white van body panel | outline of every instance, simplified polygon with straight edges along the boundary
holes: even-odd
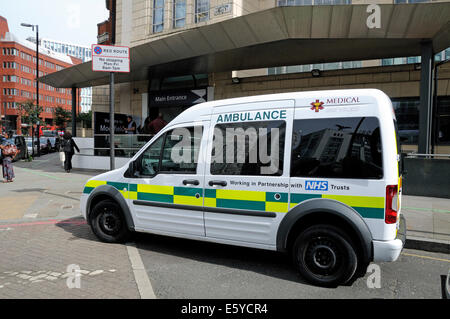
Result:
[[[206,102],[192,107],[180,114],[140,150],[130,161],[134,161],[140,157],[148,147],[166,132],[177,127],[203,125],[203,133],[196,175],[159,174],[150,178],[128,178],[124,177],[128,164],[119,169],[96,176],[88,181],[81,199],[82,214],[86,219],[89,194],[98,185],[109,182],[116,185],[129,184],[128,188],[119,189],[130,208],[135,231],[139,231],[199,240],[273,250],[277,249],[277,235],[280,224],[288,212],[298,205],[292,198],[312,195],[340,201],[351,207],[371,208],[372,202],[378,210],[375,219],[371,212],[366,216],[362,215],[372,235],[374,248],[374,258],[379,261],[391,261],[397,258],[402,248],[401,241],[396,240],[397,224],[386,224],[384,220],[384,201],[387,185],[398,185],[398,163],[394,124],[395,116],[390,99],[382,91],[371,89],[360,90],[344,90],[288,93],[256,96]],[[359,179],[294,177],[290,177],[291,155],[294,141],[292,137],[295,120],[307,120],[351,117],[376,117],[380,125],[382,151],[383,178],[379,179]],[[215,175],[211,174],[210,164],[213,145],[212,139],[219,116],[232,113],[249,114],[250,118],[258,111],[285,112],[286,119],[283,171],[281,176],[263,176]],[[186,186],[182,182],[187,178],[195,178],[199,180],[199,185],[194,187],[201,189],[202,209],[190,210],[183,206],[159,207],[136,206],[136,201],[141,185],[168,186],[181,189]],[[257,202],[265,202],[266,210],[274,215],[272,218],[230,213],[231,206],[222,211],[217,202],[251,201],[252,197]],[[306,190],[306,182],[328,182],[327,191]],[[311,108],[315,100],[324,101],[323,108],[317,112]],[[226,187],[208,185],[211,180],[223,180],[227,182]],[[279,203],[271,197],[279,193],[287,200]],[[208,197],[212,192],[215,197]],[[279,207],[286,207],[285,211]]]
[[[217,191],[216,202],[210,205],[205,200],[205,229],[207,237],[275,246],[278,227],[285,214],[275,211],[276,216],[272,218],[253,216],[237,215],[213,212],[208,211],[207,207],[228,207],[220,205],[219,201],[228,201],[233,208],[240,209],[254,209],[246,205],[258,205],[263,204],[267,193],[289,193],[289,168],[290,159],[288,150],[291,146],[290,139],[286,139],[284,147],[283,172],[282,176],[253,176],[225,175],[211,175],[210,165],[206,165],[205,176],[205,181],[216,180],[222,180],[228,182],[226,187],[205,185],[206,189]],[[207,154],[207,163],[211,162],[214,128],[218,123],[219,116],[224,116],[232,114],[250,118],[254,118],[257,112],[264,110],[278,116],[279,112],[283,111],[286,119],[286,135],[292,131],[292,120],[294,112],[295,100],[291,99],[282,99],[269,101],[255,101],[244,103],[236,103],[218,106],[213,109]],[[278,186],[264,186],[275,184]]]

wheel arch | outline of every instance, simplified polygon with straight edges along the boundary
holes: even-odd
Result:
[[[284,252],[289,251],[297,235],[309,226],[320,223],[324,224],[328,223],[340,227],[353,239],[361,259],[365,263],[372,261],[373,257],[372,235],[367,225],[361,216],[352,208],[338,201],[329,199],[312,199],[301,203],[289,211],[280,223],[277,234],[277,250]]]
[[[90,214],[93,207],[98,203],[104,200],[111,200],[117,203],[120,207],[123,214],[125,218],[126,223],[129,230],[134,231],[134,224],[130,210],[126,201],[122,194],[114,187],[110,185],[100,185],[93,190],[90,195],[87,201],[86,206],[86,218],[88,223],[90,224]]]

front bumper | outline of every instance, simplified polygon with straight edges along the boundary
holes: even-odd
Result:
[[[374,240],[373,243],[374,255],[373,262],[389,262],[397,260],[405,244],[406,238],[406,222],[404,216],[400,214],[399,227],[397,233],[396,239],[389,241],[380,241]]]
[[[87,203],[88,195],[84,194],[83,193],[80,199],[80,208],[82,216],[87,220]]]

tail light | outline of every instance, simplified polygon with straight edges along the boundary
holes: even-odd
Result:
[[[386,196],[385,223],[388,224],[393,224],[397,222],[397,214],[398,216],[397,207],[397,201],[398,185],[390,185],[386,186]],[[395,206],[393,205],[394,201],[395,199]]]

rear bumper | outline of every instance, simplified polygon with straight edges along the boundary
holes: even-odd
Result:
[[[389,262],[397,260],[403,248],[403,243],[400,239],[396,239],[391,241],[379,241],[373,240],[374,256],[374,262]]]
[[[406,222],[404,216],[400,214],[399,227],[396,239],[389,241],[380,241],[374,240],[373,243],[374,255],[373,262],[389,262],[397,260],[405,244],[406,238]]]

